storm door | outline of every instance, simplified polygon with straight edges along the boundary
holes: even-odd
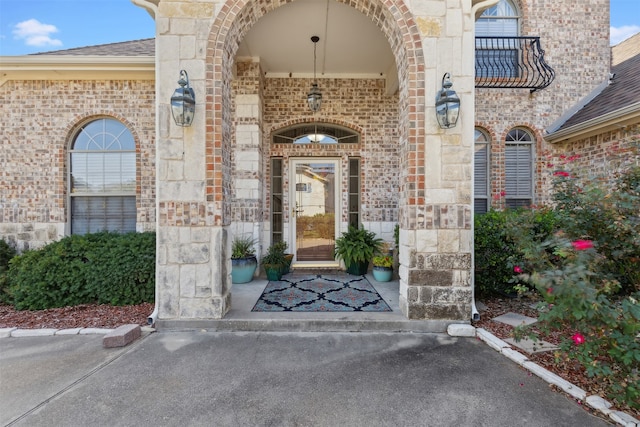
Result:
[[[337,230],[337,215],[339,203],[339,192],[336,187],[340,184],[339,159],[314,158],[291,160],[290,198],[291,206],[292,247],[295,251],[294,261],[298,264],[321,265],[338,265],[334,258],[335,238]]]

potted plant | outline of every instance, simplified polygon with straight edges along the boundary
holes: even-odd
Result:
[[[283,270],[283,274],[288,274],[290,271],[291,265],[295,254],[287,253],[286,250],[288,246],[287,242],[283,241],[279,241],[281,242],[276,242],[274,245],[278,251],[280,251],[284,254],[285,260],[285,264]]]
[[[265,256],[263,257],[261,262],[264,268],[268,280],[281,280],[283,274],[286,268],[287,263],[284,251],[286,247],[286,243],[284,246],[278,242],[269,247]]]
[[[252,280],[257,268],[257,260],[254,247],[255,240],[251,238],[247,238],[235,237],[232,243],[232,255],[231,253],[232,268],[231,272],[232,276],[232,283],[237,284],[250,282]]]
[[[335,245],[335,255],[337,259],[341,259],[344,263],[348,273],[356,275],[364,275],[367,271],[369,262],[375,254],[379,252],[382,244],[382,239],[376,237],[375,233],[364,229],[363,227],[359,228],[349,226],[348,231],[343,233],[336,241]]]
[[[393,257],[389,255],[379,255],[373,257],[372,261],[373,267],[372,271],[374,279],[379,282],[387,282],[391,280],[393,273]]]

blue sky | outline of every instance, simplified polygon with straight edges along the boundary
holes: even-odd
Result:
[[[154,37],[154,21],[145,10],[132,4],[130,0],[0,0],[0,56],[9,55],[23,55],[33,53],[147,38]],[[640,31],[640,0],[611,0],[611,25],[612,45]]]

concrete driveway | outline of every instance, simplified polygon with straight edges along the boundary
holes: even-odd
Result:
[[[547,383],[525,371],[475,338],[456,338],[443,334],[412,333],[283,333],[189,331],[185,332],[155,332],[121,349],[103,349],[101,335],[80,335],[0,339],[0,424],[21,426],[417,426],[602,426],[608,423],[587,413],[579,404],[550,388]]]

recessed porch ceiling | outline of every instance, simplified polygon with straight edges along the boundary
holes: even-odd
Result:
[[[392,82],[397,81],[397,72],[393,55],[389,44],[382,32],[370,19],[350,6],[331,0],[296,0],[263,16],[250,30],[239,47],[237,58],[258,58],[267,77],[313,77],[313,44],[310,38],[315,35],[320,37],[317,47],[317,78],[384,78]]]

